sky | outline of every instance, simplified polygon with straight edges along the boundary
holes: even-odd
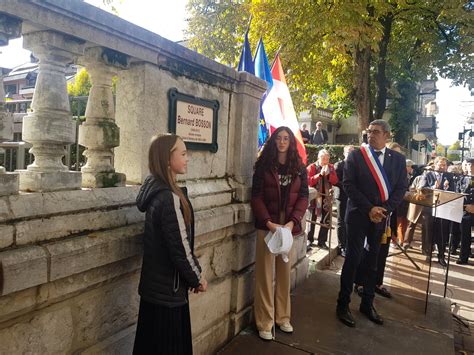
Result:
[[[183,32],[187,25],[185,20],[187,16],[185,8],[187,0],[158,1],[153,0],[116,0],[115,3],[119,16],[133,23],[173,41],[178,41],[184,38]],[[458,133],[462,131],[466,119],[474,110],[474,97],[471,97],[468,89],[464,87],[452,87],[449,80],[440,79],[437,83],[438,90],[436,101],[440,111],[437,116],[438,126],[437,134],[439,144],[450,145],[457,140]],[[22,38],[10,41],[9,46],[0,48],[0,67],[10,68],[29,61],[29,52],[22,48]],[[90,4],[103,8],[102,0],[85,0]]]

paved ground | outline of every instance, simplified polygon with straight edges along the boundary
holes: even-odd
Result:
[[[230,342],[220,353],[225,354],[305,354],[309,353],[322,354],[444,354],[474,354],[473,322],[469,323],[466,319],[474,320],[474,265],[455,265],[457,257],[453,257],[450,267],[446,299],[443,299],[445,270],[434,261],[432,265],[432,281],[430,285],[431,293],[427,316],[424,312],[424,305],[428,264],[419,249],[419,243],[415,241],[414,248],[408,251],[422,270],[418,272],[404,256],[393,256],[388,259],[385,277],[385,284],[395,296],[390,300],[377,296],[375,302],[376,307],[384,317],[386,324],[381,327],[373,324],[360,315],[357,309],[359,302],[355,294],[351,306],[358,325],[354,330],[346,327],[335,318],[335,302],[339,286],[339,274],[343,261],[343,257],[328,257],[328,252],[316,248],[308,255],[312,261],[310,269],[312,273],[304,285],[297,288],[292,296],[292,322],[295,328],[294,334],[290,336],[277,331],[275,341],[265,342],[259,339],[253,326],[248,328]],[[335,239],[331,245],[335,247]]]

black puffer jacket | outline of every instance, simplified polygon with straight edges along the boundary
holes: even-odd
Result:
[[[190,228],[186,228],[184,221],[179,198],[167,185],[150,175],[145,181],[137,197],[137,205],[139,210],[146,213],[144,237],[144,252],[139,291],[140,296],[148,302],[173,307],[187,303],[188,288],[195,288],[199,286],[201,269],[197,260],[193,253],[194,241],[194,217]],[[187,199],[187,192],[184,187],[183,191]]]

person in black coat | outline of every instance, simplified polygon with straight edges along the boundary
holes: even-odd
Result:
[[[471,238],[472,234],[471,230],[474,223],[474,178],[473,180],[474,172],[474,158],[470,158],[466,160],[466,169],[469,175],[465,177],[465,180],[460,192],[466,193],[467,195],[464,200],[464,211],[461,223],[461,249],[459,258],[455,263],[461,265],[468,264],[468,260],[471,254]]]
[[[380,246],[381,238],[386,229],[387,219],[400,203],[405,193],[407,182],[405,157],[401,154],[384,147],[390,135],[390,128],[387,122],[379,119],[371,122],[367,130],[368,138],[368,145],[350,153],[345,164],[343,184],[348,200],[345,219],[347,231],[347,247],[346,256],[341,275],[341,285],[336,309],[339,320],[348,326],[355,327],[355,321],[349,309],[350,298],[357,268],[360,262],[364,247],[364,241],[366,238],[369,251],[367,256],[369,268],[359,310],[370,320],[377,324],[383,324],[383,320],[373,306],[374,291],[377,266],[377,257]],[[365,158],[366,150],[370,150],[370,161],[380,166],[388,181],[389,188],[388,192],[381,192]]]
[[[338,179],[338,183],[335,185],[339,188],[339,193],[336,200],[338,213],[337,216],[337,226],[338,248],[338,253],[344,257],[346,252],[346,242],[347,238],[346,234],[346,226],[344,220],[346,209],[348,197],[344,190],[343,183],[343,173],[345,162],[350,152],[354,151],[354,146],[350,145],[344,146],[344,159],[340,161],[335,164],[335,168]]]
[[[452,174],[447,173],[447,159],[444,157],[437,157],[434,162],[434,171],[428,171],[424,176],[424,187],[455,192],[455,185]],[[444,267],[447,265],[445,259],[445,249],[449,236],[449,227],[450,221],[439,218],[434,218],[434,226],[432,236],[431,244],[435,243],[437,245],[438,253],[438,263]]]
[[[207,281],[202,277],[200,264],[194,254],[194,219],[192,207],[185,188],[181,189],[176,182],[176,174],[185,174],[187,167],[187,158],[186,147],[182,139],[175,135],[164,135],[153,138],[149,151],[149,167],[151,175],[147,177],[137,196],[137,206],[139,210],[146,213],[143,239],[144,243],[144,251],[139,288],[139,293],[141,298],[133,354],[192,354],[192,342],[188,295],[189,290],[199,293],[207,290]]]

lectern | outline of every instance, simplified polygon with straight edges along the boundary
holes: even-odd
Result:
[[[465,194],[429,188],[421,188],[409,192],[405,195],[404,199],[409,202],[418,205],[431,208],[433,213],[433,226],[432,231],[434,231],[434,226],[435,218],[440,218],[445,219],[459,223],[461,222],[463,210],[463,199]],[[432,248],[430,248],[428,276],[425,303],[425,313],[427,312],[428,298],[430,291],[430,286],[432,259]],[[446,296],[446,292],[450,260],[450,254],[452,239],[452,222],[450,226],[447,266],[445,278],[445,284],[444,297]],[[444,241],[441,242],[444,246]]]

